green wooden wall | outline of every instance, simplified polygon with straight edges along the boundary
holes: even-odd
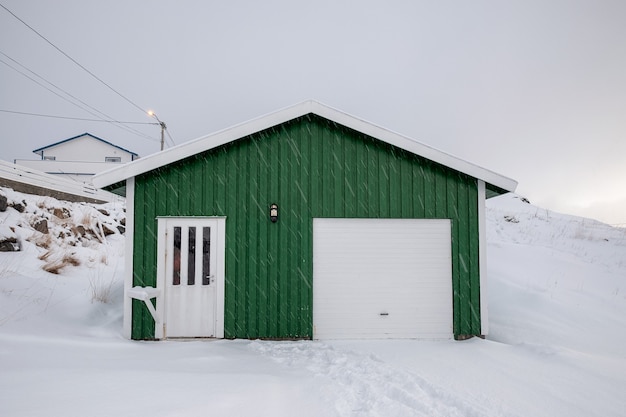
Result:
[[[136,177],[135,198],[134,285],[156,285],[157,216],[226,216],[225,338],[312,338],[312,219],[318,217],[377,218],[448,218],[452,220],[453,325],[455,336],[480,334],[479,271],[477,184],[475,179],[317,116],[308,115]],[[149,339],[154,338],[154,322],[142,302],[133,301],[132,338]],[[271,224],[267,209],[271,203],[279,204],[279,221]]]

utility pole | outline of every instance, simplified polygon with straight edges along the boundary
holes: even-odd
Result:
[[[164,150],[164,137],[165,131],[167,128],[166,124],[158,118],[158,117],[152,110],[148,111],[148,115],[155,118],[158,122],[161,128],[161,136],[160,147],[161,151]]]
[[[161,127],[161,143],[160,141],[161,148],[161,152],[164,148],[164,137],[165,129],[167,128],[165,123],[159,120],[159,123]]]

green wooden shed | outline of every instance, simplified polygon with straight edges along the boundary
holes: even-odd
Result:
[[[307,101],[160,152],[94,176],[93,183],[99,187],[127,187],[127,240],[124,314],[124,334],[131,339],[199,338],[333,339],[338,338],[462,338],[487,334],[485,214],[485,198],[516,190],[515,181],[315,101]]]

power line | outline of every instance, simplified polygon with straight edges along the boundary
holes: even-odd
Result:
[[[106,121],[102,117],[95,113],[63,96],[50,88],[11,65],[0,58],[0,62],[42,87],[64,100],[77,107],[96,117],[99,117],[101,120]],[[114,119],[105,113],[98,110],[67,92],[21,64],[1,51],[0,53],[33,74],[54,87],[88,107],[110,119]],[[115,122],[109,121],[119,128],[150,140],[157,140],[135,129],[121,125],[116,125]]]
[[[5,53],[0,50],[0,54],[11,60],[13,62],[32,74],[45,82],[68,96],[100,114],[110,119],[111,117],[68,92],[27,67]],[[1,63],[2,62],[6,65],[45,88],[60,97],[66,99],[53,91],[42,85],[28,76],[0,59]],[[69,100],[65,100],[79,107],[79,106]],[[81,107],[83,110],[87,111],[87,110]],[[93,113],[89,112],[91,114],[95,116]]]
[[[98,117],[98,115],[88,110],[76,103],[63,96],[57,92],[51,89],[25,73],[21,71],[5,61],[0,58],[0,62],[22,75],[43,88],[54,94],[60,98],[81,109],[93,115],[94,116]],[[49,83],[50,84],[54,86],[53,84]],[[59,90],[62,91],[64,90]]]
[[[43,35],[6,7],[4,4],[0,3],[0,7],[1,7],[19,21],[36,34],[42,39],[75,64],[127,102],[142,112],[142,114],[147,114],[146,110],[141,107],[131,100],[115,89],[62,50]],[[78,99],[31,71],[31,72],[50,84],[64,93],[110,119],[113,119],[111,117]],[[150,140],[157,140],[136,130],[119,124],[116,124],[116,126],[128,131],[134,131],[134,133]],[[168,130],[167,132],[168,137],[174,146],[175,144]],[[98,116],[83,108],[84,110],[97,117]],[[112,124],[118,123],[114,121],[108,121]],[[75,105],[77,103],[71,103]]]
[[[175,146],[176,145],[172,137],[169,132],[169,130],[166,130],[167,135],[170,140],[170,141],[172,144],[172,146]]]
[[[2,109],[0,109],[0,112],[10,113],[14,114],[34,116],[62,119],[74,120],[94,122],[119,123],[117,124],[132,124],[155,125],[159,124],[155,122],[144,122],[122,121],[115,120],[95,119],[81,118],[65,116],[49,115],[37,113],[24,112]],[[155,140],[157,139],[151,138]]]
[[[78,66],[112,91],[129,103],[138,109],[145,115],[146,111],[135,103],[119,92],[112,87],[86,68],[65,52],[58,47],[35,29],[20,18],[14,13],[1,3],[0,2],[0,6],[41,38],[42,39]]]

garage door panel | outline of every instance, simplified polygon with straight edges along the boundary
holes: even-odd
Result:
[[[314,338],[450,338],[452,334],[452,294],[450,249],[451,245],[450,220],[398,219],[314,219],[314,272],[313,293]]]

